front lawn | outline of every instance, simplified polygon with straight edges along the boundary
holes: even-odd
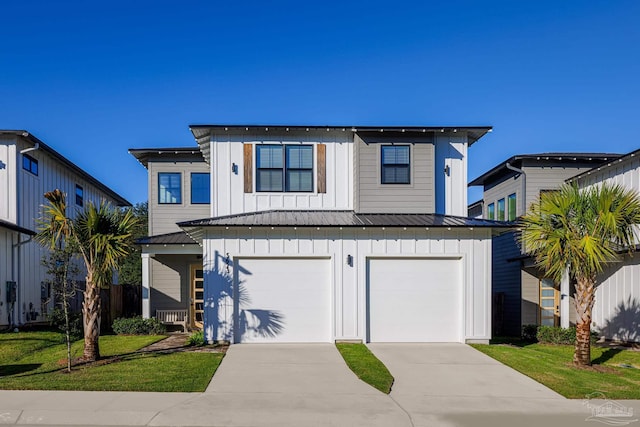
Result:
[[[490,345],[471,345],[476,349],[528,376],[568,398],[580,399],[596,391],[603,392],[608,399],[640,399],[640,352],[636,351],[608,348],[592,347],[592,359],[593,367],[588,369],[578,369],[573,366],[572,361],[574,347],[565,345],[531,344],[521,345],[494,344]]]
[[[358,343],[337,343],[336,346],[349,367],[356,375],[360,379],[386,394],[390,392],[394,379],[386,367],[364,344]]]
[[[126,391],[199,392],[204,391],[223,357],[222,353],[188,352],[162,353],[137,353],[137,350],[165,338],[163,336],[100,336],[100,349],[103,360],[93,364],[75,367],[71,373],[65,373],[66,345],[60,342],[60,334],[55,332],[21,332],[0,334],[0,389],[41,390]],[[82,356],[82,339],[72,345],[72,357]]]

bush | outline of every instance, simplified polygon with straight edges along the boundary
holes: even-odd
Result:
[[[522,328],[522,334],[521,338],[525,341],[530,342],[536,342],[537,340],[538,325],[533,324],[529,324],[527,325],[523,325]]]
[[[186,342],[188,346],[203,346],[207,344],[204,337],[204,332],[202,331],[197,331],[189,336]]]
[[[119,318],[114,320],[113,323],[112,328],[114,332],[119,335],[158,335],[166,333],[166,327],[161,322],[154,318],[146,319],[139,317],[135,317],[131,318]]]
[[[565,328],[546,326],[538,326],[537,336],[538,342],[550,344],[559,344],[574,345],[576,341],[576,327]],[[591,342],[595,343],[598,338],[597,332],[591,331]]]
[[[74,312],[69,312],[69,332],[71,341],[75,341],[83,338],[83,332],[82,313]],[[64,336],[65,330],[65,319],[64,310],[56,306],[48,315],[50,325],[61,331]]]

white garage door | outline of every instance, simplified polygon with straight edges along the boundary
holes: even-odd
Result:
[[[329,342],[331,338],[330,273],[330,259],[290,258],[242,258],[236,265],[238,280],[235,286],[236,303],[235,310],[234,339],[236,343],[277,342]]]
[[[368,338],[370,342],[460,342],[462,338],[462,263],[460,259],[369,259],[368,264]]]

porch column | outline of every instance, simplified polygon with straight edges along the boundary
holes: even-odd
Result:
[[[560,285],[560,326],[563,328],[568,328],[570,325],[569,321],[570,299],[570,284],[568,270],[565,270]]]
[[[146,319],[146,318],[150,318],[150,267],[151,263],[150,262],[151,254],[147,253],[141,253],[142,261],[142,317]]]

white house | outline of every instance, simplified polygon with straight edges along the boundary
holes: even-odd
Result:
[[[183,221],[177,224],[201,245],[201,260],[182,234],[176,231],[151,236],[143,242],[143,313],[148,316],[163,308],[153,302],[154,295],[189,310],[190,316],[199,316],[208,341],[253,342],[331,342],[335,340],[357,340],[373,342],[487,342],[491,336],[491,239],[494,229],[505,225],[491,220],[467,218],[467,148],[490,131],[491,127],[366,127],[199,125],[190,127],[210,173],[210,218]],[[150,196],[188,210],[192,208],[185,194],[195,184],[187,184],[188,170],[152,175],[150,166]],[[202,263],[191,271],[192,292],[180,291],[187,264],[165,256],[175,250]],[[173,288],[162,277],[156,291],[154,264],[159,261],[176,276]],[[181,168],[186,162],[161,164],[158,157],[158,167]],[[141,160],[151,154],[131,150]]]
[[[40,217],[41,207],[45,202],[44,193],[57,188],[66,193],[71,217],[89,201],[97,203],[104,199],[115,205],[122,206],[131,205],[126,200],[27,131],[21,130],[0,130],[0,326],[17,325],[46,321],[46,314],[53,307],[50,290],[47,284],[46,268],[40,264],[46,251],[31,239],[37,229],[36,219]]]

